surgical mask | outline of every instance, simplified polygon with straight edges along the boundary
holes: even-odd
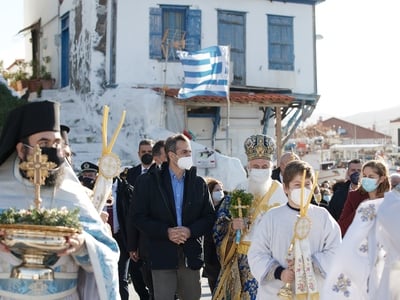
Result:
[[[358,172],[354,172],[356,173],[352,173],[350,176],[350,180],[352,184],[357,185],[358,185],[359,181],[359,179],[360,173]]]
[[[331,195],[327,194],[325,195],[323,195],[323,200],[327,202],[330,202],[331,198]]]
[[[249,179],[257,183],[265,183],[270,177],[270,170],[269,168],[267,169],[250,169],[249,174]]]
[[[393,190],[400,193],[400,183],[398,184],[392,188]]]
[[[153,156],[151,154],[147,153],[146,152],[143,156],[142,154],[141,161],[144,165],[149,165],[151,164],[153,160]]]
[[[189,170],[193,165],[193,163],[192,156],[186,156],[178,159],[177,164],[180,169],[185,170]]]
[[[300,207],[301,205],[301,188],[296,188],[298,189],[292,189],[290,193],[290,197],[291,201],[295,203],[296,205]],[[303,199],[303,206],[306,204],[311,193],[311,190],[306,188],[304,188]]]
[[[365,177],[361,179],[361,185],[364,189],[367,192],[371,192],[376,190],[378,185],[377,183],[377,179]]]
[[[221,189],[220,191],[216,191],[212,193],[212,200],[215,202],[220,202],[224,197],[224,193]]]

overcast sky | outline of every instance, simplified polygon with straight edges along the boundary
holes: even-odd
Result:
[[[17,35],[18,31],[24,27],[23,16],[23,0],[14,0],[10,1],[4,0],[0,0],[1,9],[0,10],[0,60],[4,60],[4,66],[7,67],[16,59],[20,58],[24,58],[24,50],[23,35]]]
[[[316,6],[317,20],[317,33],[324,37],[317,41],[318,90],[321,97],[313,117],[321,115],[343,117],[366,111],[372,111],[400,105],[397,89],[399,83],[400,57],[400,47],[399,36],[400,20],[396,6],[399,1],[387,0],[374,1],[370,0],[328,0]]]

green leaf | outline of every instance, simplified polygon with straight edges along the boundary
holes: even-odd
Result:
[[[232,217],[232,218],[236,218],[240,217],[240,208],[241,210],[242,216],[243,218],[248,216],[248,213],[251,206],[251,204],[253,200],[253,195],[250,193],[245,192],[243,189],[236,189],[230,193],[231,199],[230,207],[229,210]]]

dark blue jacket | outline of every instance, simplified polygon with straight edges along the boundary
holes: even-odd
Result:
[[[182,210],[182,226],[190,228],[191,236],[183,245],[178,245],[172,242],[168,238],[168,228],[177,226],[177,221],[174,197],[168,165],[164,164],[161,170],[157,168],[150,169],[148,173],[139,176],[135,184],[134,197],[131,207],[130,217],[138,229],[145,235],[148,240],[148,255],[151,266],[151,269],[178,269],[178,249],[181,247],[184,253],[187,266],[193,269],[200,269],[203,265],[203,254],[202,243],[203,235],[211,230],[215,221],[215,214],[213,205],[211,201],[207,185],[203,178],[196,175],[196,168],[193,167],[185,173],[183,205]]]

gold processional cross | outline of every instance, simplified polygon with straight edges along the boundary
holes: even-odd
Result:
[[[35,197],[34,202],[37,209],[39,209],[42,201],[40,195],[40,186],[45,184],[45,180],[48,176],[49,170],[53,169],[57,166],[54,162],[48,161],[48,155],[41,155],[41,148],[37,144],[33,150],[33,154],[28,155],[27,160],[19,164],[20,169],[26,171],[27,176],[35,186]]]
[[[239,218],[243,218],[243,213],[242,209],[246,209],[250,207],[247,205],[241,205],[241,199],[239,196],[237,199],[237,205],[234,205],[232,206],[233,208],[238,210],[238,216]]]
[[[241,203],[241,199],[239,196],[237,199],[237,205],[232,205],[232,208],[237,209],[238,213],[238,217],[242,219],[243,217],[243,213],[242,209],[246,209],[249,208],[249,205],[242,205]],[[236,239],[236,243],[239,244],[240,240],[241,233],[240,229],[238,233],[237,231]]]

